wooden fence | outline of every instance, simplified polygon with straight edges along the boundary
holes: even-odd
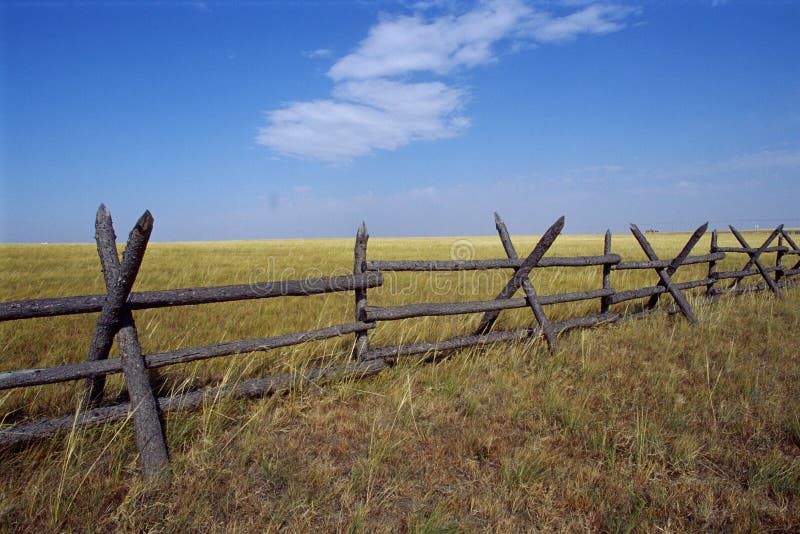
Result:
[[[429,261],[425,260],[383,261],[367,259],[368,233],[363,223],[356,234],[353,275],[297,280],[256,282],[251,284],[138,292],[131,292],[153,227],[153,217],[146,211],[130,233],[122,259],[118,258],[111,215],[102,204],[96,216],[96,241],[107,292],[101,295],[38,299],[0,303],[0,321],[100,312],[86,361],[76,364],[0,372],[0,390],[85,379],[82,412],[61,417],[0,429],[0,446],[16,446],[77,428],[132,418],[144,478],[160,472],[169,462],[161,417],[164,413],[195,408],[220,396],[253,397],[274,393],[304,382],[373,375],[399,358],[497,342],[542,336],[555,351],[559,334],[567,330],[636,319],[661,311],[655,307],[662,294],[669,294],[675,305],[666,311],[681,314],[691,323],[697,322],[684,290],[705,287],[705,303],[712,303],[723,293],[767,290],[777,295],[800,270],[800,260],[788,268],[782,264],[785,256],[800,256],[800,248],[779,225],[759,247],[752,247],[735,227],[729,228],[742,247],[717,247],[717,232],[713,231],[708,254],[689,255],[707,229],[707,223],[698,228],[675,258],[660,259],[642,232],[633,224],[630,230],[648,258],[644,261],[625,261],[612,251],[611,233],[606,231],[602,256],[544,257],[565,225],[562,216],[544,233],[528,256],[520,257],[501,218],[495,214],[496,227],[507,257],[502,259]],[[353,321],[313,330],[142,355],[132,310],[348,291],[354,292],[355,316]],[[255,379],[156,399],[147,370],[222,356],[265,351],[350,334],[355,335],[351,363],[319,368],[301,373]],[[370,306],[367,290],[384,284],[383,272],[397,271],[509,270],[514,272],[494,300],[441,303],[419,303],[396,306]],[[467,335],[439,341],[371,348],[368,333],[378,322],[408,318],[483,313],[478,328]],[[530,276],[533,269],[583,267],[602,267],[602,287],[594,290],[539,296]],[[611,283],[611,272],[652,268],[659,276],[658,285],[616,292]],[[551,323],[545,311],[546,305],[595,300],[599,302],[599,313]],[[536,323],[530,327],[509,331],[491,331],[502,309],[530,308]],[[130,400],[120,405],[97,407],[103,397],[105,376],[122,372]],[[679,267],[694,264],[708,264],[706,278],[677,283],[672,279]],[[717,263],[729,254],[746,255],[748,259],[740,271],[716,271]],[[646,298],[642,311],[623,315],[609,309],[615,304]],[[765,253],[776,253],[775,265],[766,267],[760,258]],[[763,278],[763,283],[742,286],[741,281],[754,275]],[[107,358],[115,338],[121,358]],[[522,288],[525,297],[513,297]]]

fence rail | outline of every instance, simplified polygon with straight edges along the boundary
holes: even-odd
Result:
[[[478,260],[367,260],[368,233],[363,222],[356,235],[353,274],[304,280],[265,281],[238,285],[131,292],[154,223],[147,211],[131,231],[122,260],[118,257],[111,215],[102,204],[96,216],[96,242],[107,290],[106,294],[0,302],[0,321],[100,312],[89,352],[84,362],[49,367],[0,372],[0,391],[84,379],[84,410],[79,413],[0,429],[0,446],[14,446],[78,428],[132,418],[143,476],[150,477],[161,471],[169,461],[160,416],[165,413],[194,408],[223,394],[238,397],[253,397],[278,392],[305,382],[372,375],[402,357],[430,354],[498,342],[543,337],[554,351],[557,347],[558,335],[569,330],[643,318],[654,313],[680,313],[690,322],[696,322],[693,310],[683,291],[705,287],[705,300],[696,304],[711,304],[723,294],[769,290],[779,297],[780,289],[793,285],[789,279],[800,274],[800,259],[791,267],[782,264],[785,257],[800,256],[800,248],[779,225],[761,245],[753,248],[733,225],[729,228],[741,247],[718,247],[718,232],[713,231],[708,254],[690,255],[707,228],[707,223],[696,229],[677,256],[667,259],[659,258],[644,234],[633,224],[630,229],[648,260],[626,261],[612,251],[612,234],[606,231],[602,255],[565,257],[545,256],[565,225],[563,216],[547,229],[529,255],[520,258],[512,243],[504,221],[495,213],[495,224],[507,258]],[[355,297],[354,321],[306,331],[181,349],[160,353],[142,355],[131,310],[352,291]],[[264,351],[353,334],[352,363],[313,369],[300,373],[261,378],[156,399],[146,370],[212,358]],[[509,269],[514,272],[496,299],[461,302],[427,302],[377,307],[368,303],[368,290],[384,285],[383,272],[447,272]],[[484,314],[474,333],[438,341],[370,348],[369,332],[381,321],[478,313]],[[602,288],[540,296],[530,277],[532,270],[555,267],[602,267]],[[544,306],[598,299],[598,314],[550,322]],[[612,288],[612,272],[653,269],[660,279],[657,285],[621,291]],[[530,327],[509,331],[491,331],[501,311],[529,307],[536,322]],[[104,376],[123,373],[131,402],[98,408],[104,392]],[[681,266],[708,264],[706,277],[677,283],[672,278]],[[747,261],[740,270],[717,271],[717,263],[730,255],[747,255]],[[642,310],[623,314],[609,309],[612,305],[647,298]],[[675,306],[656,308],[659,298],[668,293]],[[776,253],[775,265],[765,266],[760,257],[766,253]],[[120,352],[120,358],[107,358],[115,338]],[[744,279],[760,275],[763,283],[741,286]],[[525,297],[513,296],[522,288]],[[726,288],[719,285],[730,279]]]

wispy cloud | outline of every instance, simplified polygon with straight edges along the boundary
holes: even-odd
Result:
[[[329,74],[334,80],[353,78],[370,78],[401,75],[419,71],[428,71],[437,74],[446,74],[459,67],[471,67],[489,62],[495,58],[491,48],[495,42],[508,35],[533,14],[533,10],[520,1],[504,1],[485,4],[459,16],[449,15],[426,21],[422,15],[404,16],[383,21],[373,28],[355,51],[341,59],[330,69]]]
[[[317,49],[303,52],[303,56],[310,58],[323,58],[330,57],[333,53],[332,49],[324,48],[319,48]]]
[[[433,140],[455,136],[469,126],[469,119],[462,113],[469,92],[465,89],[451,86],[440,79],[452,73],[497,61],[500,46],[506,43],[509,53],[525,49],[521,44],[556,43],[567,42],[583,34],[604,34],[622,30],[633,9],[612,5],[589,5],[567,14],[555,14],[536,9],[520,0],[490,0],[479,3],[461,14],[449,13],[427,18],[423,12],[431,5],[417,6],[416,14],[386,17],[370,29],[367,36],[354,51],[335,62],[327,74],[334,82],[332,97],[305,102],[291,102],[280,109],[266,112],[268,124],[260,130],[257,141],[279,154],[330,161],[347,161],[379,149],[392,150],[417,140]],[[412,82],[407,79],[410,75],[440,78],[425,82]],[[305,54],[311,57],[324,57],[330,51],[321,49]]]

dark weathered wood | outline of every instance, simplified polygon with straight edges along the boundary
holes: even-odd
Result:
[[[716,281],[714,277],[716,270],[716,266],[717,260],[710,260],[708,266],[707,277],[710,281],[707,286],[706,291],[706,296],[707,298],[712,296],[714,292],[714,285]],[[718,234],[716,229],[712,231],[709,253],[712,254],[719,252],[718,241]]]
[[[525,279],[528,279],[530,272],[533,268],[541,259],[550,247],[563,228],[565,217],[561,216],[545,233],[522,264],[514,273],[512,277],[495,299],[500,300],[511,298],[520,287]],[[499,311],[493,311],[485,314],[476,330],[476,335],[484,334],[490,330],[499,315]]]
[[[611,270],[624,270],[647,269],[668,268],[673,260],[655,260],[653,261],[627,261],[611,266]],[[689,256],[685,258],[681,265],[689,265],[721,260],[725,258],[724,252],[716,252],[707,255]]]
[[[786,251],[786,254],[796,255],[800,255],[800,249],[789,234],[789,233],[782,229],[781,230],[781,234],[791,248],[791,250]],[[795,270],[800,267],[800,259],[790,269],[783,272],[784,276],[790,276],[789,273]]]
[[[486,260],[375,260],[367,262],[367,271],[452,271],[506,269],[517,269],[523,264],[523,259],[488,259]],[[607,254],[609,255],[595,256],[560,257],[553,256],[542,258],[535,268],[558,267],[584,267],[618,263],[622,260],[618,254]]]
[[[100,316],[88,360],[93,361],[107,358],[111,342],[103,338],[113,320],[118,322],[115,326],[118,330],[116,336],[126,388],[133,408],[132,413],[136,440],[143,477],[147,479],[160,473],[169,463],[165,438],[156,401],[144,363],[132,314],[125,304],[142,261],[153,225],[153,219],[149,212],[145,212],[131,232],[124,252],[122,262],[118,259],[111,217],[105,206],[101,205],[97,218],[97,245],[109,297],[106,302]],[[85,397],[90,403],[98,399],[92,395],[102,396],[102,386],[97,391],[94,384],[105,377],[93,377],[86,381]]]
[[[714,288],[714,296],[717,297],[730,293],[746,293],[762,291],[769,289],[769,287],[764,283],[759,284],[739,286],[735,286],[731,288]],[[788,277],[790,273],[794,275],[800,274],[800,268],[793,271],[784,271],[785,276],[776,284],[780,288],[793,288],[800,284],[800,280],[794,279],[789,281]]]
[[[721,252],[728,253],[741,253],[745,254],[754,253],[759,249],[755,248],[731,247],[718,247],[717,250]],[[781,252],[785,253],[790,250],[786,247],[779,244],[779,246],[769,247],[763,250],[763,253],[768,253]]]
[[[454,315],[523,308],[529,306],[528,300],[524,298],[512,298],[502,300],[474,301],[451,303],[420,303],[407,305],[383,307],[379,306],[367,306],[366,311],[366,320],[371,321],[381,321],[432,316]],[[548,305],[594,299],[614,294],[614,289],[601,289],[588,291],[539,296],[540,305]]]
[[[259,339],[236,341],[201,347],[183,349],[157,354],[147,355],[146,360],[148,367],[154,368],[216,357],[253,352],[262,352],[278,348],[337,337],[374,328],[374,323],[354,322],[314,330]]]
[[[120,268],[116,247],[116,235],[114,230],[110,212],[105,205],[101,204],[96,212],[95,229],[96,248],[100,259],[102,272],[107,290],[116,284],[116,277]],[[105,382],[105,376],[90,377],[84,384],[83,395],[83,404],[87,407],[95,406],[102,399]],[[101,334],[99,329],[95,331],[88,359],[90,361],[103,360],[107,358],[113,338],[106,335],[107,346],[103,347],[98,345],[104,341],[99,337]]]
[[[781,234],[785,239],[790,246],[794,251],[800,252],[800,248],[788,232],[786,232],[782,227],[781,229]]]
[[[455,337],[441,341],[421,343],[373,349],[364,355],[364,361],[377,360],[393,360],[399,357],[438,352],[474,346],[479,346],[502,341],[520,340],[541,335],[541,327],[533,327],[512,331],[491,332],[486,334]],[[551,323],[555,332],[560,333],[571,329],[594,326],[598,324],[615,320],[619,315],[611,312],[594,316],[574,318],[559,322]]]
[[[255,352],[262,352],[289,346],[346,335],[375,328],[375,323],[355,322],[325,328],[264,338],[234,341],[212,345],[187,348],[168,352],[145,355],[145,367],[149,369],[231,355]],[[115,358],[104,360],[44,368],[13,371],[0,373],[0,390],[13,388],[47,384],[120,373],[122,369],[121,360]]]
[[[603,271],[602,286],[605,291],[611,289],[611,264],[603,264]],[[610,229],[607,229],[604,236],[604,247],[603,251],[605,256],[611,254],[612,236]],[[608,312],[610,304],[609,299],[610,294],[601,298],[600,314]]]
[[[169,463],[166,441],[155,396],[145,367],[134,323],[129,310],[123,320],[122,327],[117,335],[117,343],[120,353],[126,388],[133,408],[132,416],[138,453],[143,477],[147,479],[159,474]]]
[[[783,269],[782,260],[787,248],[783,246],[783,236],[782,234],[778,236],[778,249],[786,249],[784,250],[778,250],[776,256],[776,260],[775,265],[776,269],[774,277],[774,280],[777,286],[783,276]]]
[[[339,292],[376,287],[383,285],[383,277],[381,273],[370,272],[358,275],[349,275],[299,280],[275,281],[212,287],[191,288],[138,292],[131,292],[127,301],[128,308],[132,310],[226,302],[287,296],[303,296],[333,292]],[[90,295],[82,296],[23,300],[0,303],[0,321],[88,313],[101,311],[106,300],[106,295]]]
[[[145,253],[147,242],[152,231],[153,219],[148,210],[142,215],[130,233],[121,265],[117,255],[115,236],[111,215],[105,205],[101,204],[96,215],[96,243],[107,291],[107,296],[96,325],[87,358],[88,362],[106,359],[122,321],[131,315],[125,304],[134,282]],[[83,402],[85,406],[95,405],[102,397],[105,377],[92,377],[85,382]]]
[[[708,221],[695,230],[677,256],[671,260],[670,264],[665,270],[670,277],[674,275],[677,270],[685,261],[696,244],[705,233],[708,226]],[[659,293],[651,296],[645,307],[651,309],[655,307],[661,294]],[[663,287],[667,287],[662,279],[658,285]]]
[[[779,291],[775,283],[769,275],[759,257],[768,246],[770,241],[782,231],[783,227],[782,225],[774,230],[771,239],[754,252],[748,253],[750,257],[748,264],[754,264],[764,279],[765,282],[770,289],[775,295],[780,296]],[[749,249],[750,247],[746,240],[738,230],[730,224],[729,227],[731,231],[742,246],[743,247]],[[749,266],[744,268],[749,269]]]
[[[669,306],[671,307],[664,308],[646,309],[638,312],[619,316],[614,322],[615,324],[642,319],[650,316],[663,314],[672,315],[682,313],[681,309],[677,306]],[[719,296],[719,295],[713,297],[709,297],[699,300],[694,304],[697,306],[704,306],[709,305],[715,302]]]
[[[613,322],[617,324],[638,320],[646,318],[651,316],[663,314],[679,313],[680,309],[677,307],[672,307],[665,309],[647,309],[634,313],[622,315]]]
[[[697,322],[689,304],[680,290],[676,288],[665,268],[658,268],[656,271],[667,290],[668,290],[688,321],[693,324]],[[634,236],[650,260],[658,260],[659,258],[648,241],[635,224],[631,224],[631,230]]]
[[[761,272],[757,269],[746,269],[748,270],[728,271],[719,271],[714,274],[714,278],[717,280],[729,279],[734,278],[740,281],[745,278],[751,276],[760,276]],[[765,272],[769,273],[778,271],[779,270],[785,270],[785,266],[773,266],[765,268]]]
[[[363,221],[357,232],[354,249],[354,275],[359,275],[364,273],[366,269],[366,255],[369,236],[364,222]],[[355,289],[355,321],[364,321],[366,317],[365,313],[365,309],[367,305],[367,290],[364,288]],[[361,355],[369,349],[369,340],[367,330],[361,330],[356,333],[352,356],[356,359],[361,359]]]
[[[556,350],[557,346],[557,338],[543,309],[536,291],[529,277],[525,276],[521,282],[522,287],[525,294],[527,302],[541,328],[551,350]],[[498,213],[495,211],[495,218],[496,228],[507,256],[510,259],[520,259],[511,240],[505,224]]]
[[[538,327],[532,327],[513,331],[506,331],[492,332],[480,335],[459,336],[446,340],[434,342],[425,342],[409,345],[385,347],[371,350],[364,355],[364,361],[381,360],[393,360],[398,357],[430,353],[463,348],[473,346],[479,346],[497,342],[519,340],[540,335],[542,330]]]
[[[748,252],[749,258],[742,271],[747,271],[751,269],[755,263],[753,258],[757,259],[770,245],[777,235],[783,232],[783,225],[776,227],[764,242],[753,252]],[[732,281],[728,288],[731,288],[738,284],[741,280],[740,278]],[[743,245],[744,248],[749,249],[752,247]],[[730,225],[729,228],[733,228]]]
[[[330,380],[369,376],[379,372],[386,366],[382,359],[316,369],[304,373],[283,375],[252,380],[224,386],[214,387],[157,399],[159,409],[163,413],[168,413],[193,409],[217,402],[223,398],[253,398],[277,393],[308,382],[319,383]],[[93,409],[81,413],[33,423],[11,427],[0,431],[0,447],[16,446],[40,439],[71,431],[73,427],[77,430],[100,424],[105,424],[129,418],[133,406],[129,402],[113,406]]]
[[[738,285],[736,286],[725,288],[719,288],[715,289],[715,295],[720,295],[730,293],[747,293],[761,291],[768,289],[767,285],[762,283],[762,284],[747,285],[741,286]]]
[[[633,290],[619,291],[607,297],[611,305],[616,304],[635,299],[649,297],[653,295],[668,292],[668,289],[661,285],[656,285]],[[673,283],[676,289],[681,290],[692,289],[698,287],[705,287],[710,283],[711,279],[704,279],[677,283]]]
[[[781,234],[789,244],[792,250],[788,251],[787,250],[787,254],[800,255],[800,248],[797,244],[789,234],[789,233],[782,229]],[[788,273],[797,269],[800,268],[800,260],[793,265],[789,271],[784,272],[785,277],[789,275]]]

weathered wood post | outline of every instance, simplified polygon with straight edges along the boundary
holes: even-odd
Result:
[[[555,351],[557,348],[558,339],[545,313],[535,289],[529,277],[525,276],[522,280],[522,287],[525,293],[529,305],[537,321],[540,325],[547,342],[551,350]],[[502,244],[509,259],[520,259],[512,242],[506,226],[499,214],[495,212],[495,218],[496,228]]]
[[[778,236],[783,231],[783,224],[776,228],[765,242],[758,249],[754,251],[739,231],[731,225],[729,225],[730,230],[742,247],[748,251],[750,258],[744,269],[748,271],[754,264],[765,282],[767,286],[776,296],[780,297],[779,291],[775,283],[760,260],[761,254],[767,249],[774,238]],[[740,277],[734,280],[735,284],[744,277]]]
[[[364,221],[357,231],[354,250],[354,274],[358,275],[363,274],[366,270],[366,253],[368,240],[369,236]],[[367,293],[367,289],[355,289],[355,321],[366,321]],[[360,360],[363,354],[369,350],[368,331],[360,331],[355,334],[355,342],[353,350],[353,358]]]
[[[716,260],[712,259],[708,264],[707,278],[710,279],[706,289],[706,298],[708,299],[714,297],[714,285],[716,281],[715,277],[716,269]],[[712,231],[709,254],[713,254],[717,252],[718,244],[718,234],[716,229]]]
[[[792,238],[789,233],[785,232],[782,228],[781,235],[786,241],[792,249],[792,250],[796,252],[800,252],[800,248],[795,242]],[[794,270],[800,268],[800,260],[799,260],[788,270]]]
[[[670,277],[674,275],[685,259],[689,256],[690,252],[706,231],[708,226],[708,221],[706,223],[697,228],[679,253],[670,263],[666,270],[666,272]],[[658,301],[661,294],[655,294],[650,297],[646,305],[648,309],[654,308]],[[662,279],[658,285],[664,287],[664,282]]]
[[[659,267],[655,269],[663,285],[669,292],[672,296],[681,312],[691,324],[695,324],[697,321],[692,310],[690,305],[681,291],[677,288],[672,280],[667,268]],[[631,231],[650,261],[655,261],[659,260],[659,258],[646,238],[635,224],[630,224]],[[671,262],[670,267],[674,264]]]
[[[611,264],[605,263],[603,266],[603,272],[602,287],[605,291],[611,288]],[[604,255],[611,255],[611,243],[612,235],[609,228],[606,230],[604,238]],[[601,297],[601,313],[607,313],[609,309],[609,296]]]
[[[96,225],[96,236],[103,273],[107,288],[107,296],[98,320],[89,355],[89,361],[106,359],[116,334],[126,386],[129,394],[140,461],[143,477],[148,478],[160,472],[168,463],[167,449],[156,401],[146,370],[133,318],[126,302],[141,264],[153,225],[153,218],[148,210],[142,215],[130,233],[121,264],[117,255],[115,237],[110,211],[102,204],[97,212]],[[85,397],[92,401],[102,396],[103,382],[97,383],[98,376],[86,382]]]
[[[543,235],[537,243],[532,251],[523,261],[510,280],[494,300],[503,300],[511,298],[514,294],[523,284],[526,279],[530,282],[529,277],[530,272],[538,263],[553,243],[564,227],[564,218],[562,215]],[[499,315],[500,311],[491,311],[485,313],[475,331],[475,335],[482,335],[488,333],[491,329]],[[533,297],[526,293],[526,299],[534,312],[540,304],[534,290]],[[544,324],[537,314],[537,319],[542,327],[547,323],[546,317],[543,318]]]
[[[774,278],[776,285],[780,282],[783,276],[782,261],[784,254],[784,241],[783,236],[781,233],[778,237],[778,250],[776,256],[776,269]]]

